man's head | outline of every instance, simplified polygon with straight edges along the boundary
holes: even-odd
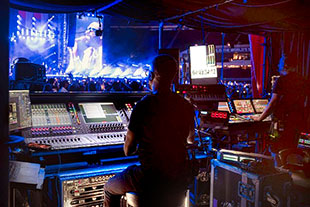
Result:
[[[96,35],[95,36],[95,31],[100,29],[99,23],[97,22],[93,22],[91,23],[90,23],[85,32],[85,34],[91,36],[91,37],[95,37]]]
[[[153,61],[153,69],[150,75],[150,79],[149,79],[151,87],[153,90],[157,90],[159,88],[170,88],[170,86],[176,74],[178,68],[177,67],[177,63],[175,59],[171,56],[166,54],[161,54],[156,57]]]
[[[279,62],[278,66],[278,70],[281,75],[284,75],[290,72],[295,72],[296,68],[294,64],[288,60],[287,56],[284,54],[282,54],[282,55]]]

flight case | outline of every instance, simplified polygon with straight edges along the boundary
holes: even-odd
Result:
[[[211,172],[210,203],[210,207],[285,207],[290,207],[290,195],[291,179],[288,173],[278,172],[275,170],[272,172],[265,172],[259,169],[254,172],[250,172],[246,171],[239,166],[232,163],[228,163],[222,162],[214,158],[211,162]]]

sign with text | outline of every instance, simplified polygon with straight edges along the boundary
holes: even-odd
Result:
[[[209,45],[207,46],[203,45],[201,46],[191,46],[189,49],[190,56],[190,60],[191,78],[193,83],[202,84],[212,83],[216,83],[217,79],[217,71],[215,57],[215,49],[214,45]]]

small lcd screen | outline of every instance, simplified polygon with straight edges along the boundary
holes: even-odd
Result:
[[[31,113],[31,105],[30,101],[29,92],[28,90],[10,90],[9,93],[9,130],[12,131],[30,127],[32,126]]]
[[[79,105],[81,112],[82,115],[85,121],[85,123],[97,123],[116,122],[123,122],[118,114],[116,109],[113,103],[80,103]]]
[[[16,124],[18,123],[17,108],[17,104],[15,103],[9,103],[9,124],[11,125]]]
[[[218,111],[226,111],[230,113],[230,109],[228,103],[226,102],[218,102]]]
[[[268,99],[254,99],[252,100],[256,113],[262,113],[264,111],[268,104]]]
[[[310,134],[308,133],[301,133],[299,137],[298,144],[298,148],[305,148],[310,149]]]
[[[247,100],[233,100],[234,105],[236,110],[236,113],[239,114],[254,113],[254,109],[252,105],[250,100],[249,99]]]

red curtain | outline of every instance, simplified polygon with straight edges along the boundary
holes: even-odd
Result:
[[[307,79],[310,80],[310,33],[304,32],[285,32],[283,33],[277,33],[271,34],[271,42],[270,44],[271,48],[270,52],[271,54],[271,62],[272,74],[276,74],[277,69],[277,65],[279,61],[279,57],[283,51],[287,58],[286,62],[287,61],[292,64],[296,65],[297,72]]]
[[[307,121],[306,119],[308,132],[310,132],[310,32],[284,32],[282,33],[275,33],[271,34],[270,43],[269,41],[270,46],[268,52],[269,59],[271,71],[271,75],[277,74],[277,69],[278,69],[277,65],[281,56],[282,52],[285,54],[289,63],[296,65],[297,72],[303,76],[307,80],[308,84],[308,97],[306,105],[306,110],[305,112],[308,116]]]
[[[264,70],[264,43],[265,39],[263,36],[255,35],[249,35],[249,39],[251,52],[251,63],[252,65],[251,70],[251,74],[252,92],[253,98],[260,98],[264,95],[263,92],[265,91],[263,87],[264,87],[263,83],[266,79],[266,75],[268,70],[267,67],[268,66],[266,63],[266,67]]]

